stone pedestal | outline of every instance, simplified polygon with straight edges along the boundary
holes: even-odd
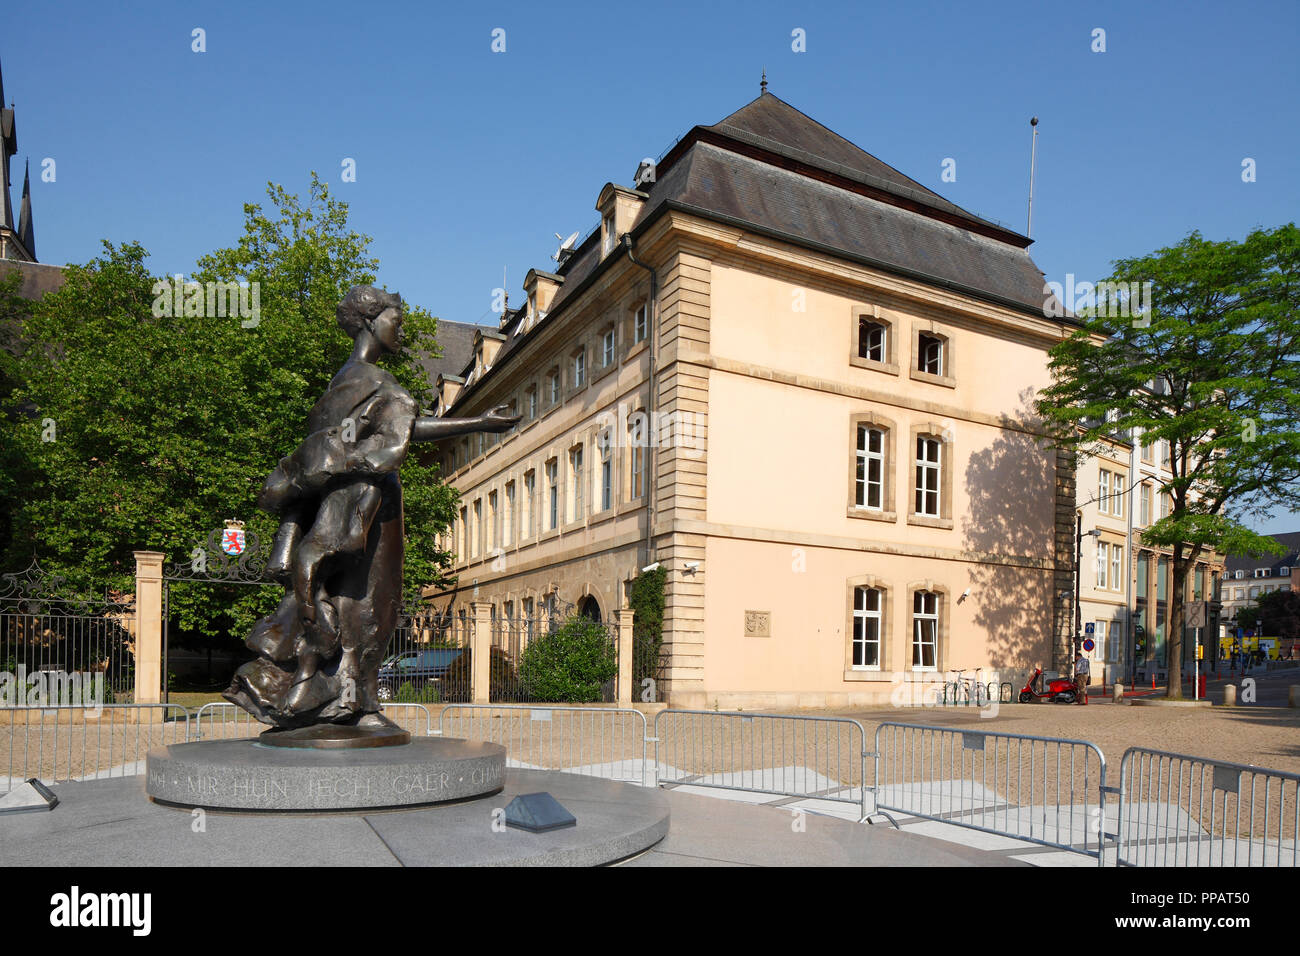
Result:
[[[366,748],[318,749],[267,746],[255,740],[218,740],[176,744],[152,750],[147,757],[146,792],[157,801],[184,806],[245,811],[300,811],[331,812],[428,805],[494,793],[503,787],[506,750],[495,744],[436,737],[415,739],[404,745]]]

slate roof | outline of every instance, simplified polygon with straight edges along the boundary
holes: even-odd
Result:
[[[1044,315],[1044,277],[1025,250],[1032,240],[953,204],[769,93],[764,93],[717,124],[693,127],[658,163],[655,182],[643,187],[649,196],[630,232],[634,239],[670,209],[729,224],[1035,315]],[[565,278],[551,304],[550,317],[619,255],[601,259],[597,229],[557,271]],[[461,391],[455,405],[467,400],[512,354],[522,341],[522,310],[516,310],[501,330],[507,335],[490,371]],[[458,371],[465,375],[472,369],[472,351]]]
[[[1300,564],[1300,532],[1291,532],[1271,535],[1269,536],[1282,543],[1287,549],[1287,553],[1279,556],[1268,555],[1257,558],[1253,557],[1228,557],[1225,562],[1225,580],[1232,576],[1232,572],[1239,570],[1247,571],[1247,577],[1253,579],[1253,571],[1258,568],[1270,568],[1275,572],[1271,579],[1276,580],[1276,570],[1281,567],[1294,567]]]
[[[437,324],[436,333],[436,341],[443,355],[437,358],[427,355],[421,355],[417,361],[426,371],[430,384],[436,387],[436,382],[439,374],[458,375],[473,357],[473,340],[475,332],[481,329],[485,331],[498,331],[494,328],[440,319]]]

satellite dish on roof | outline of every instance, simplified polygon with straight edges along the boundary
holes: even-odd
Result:
[[[558,263],[562,264],[573,253],[575,244],[579,236],[579,232],[575,232],[568,237],[561,240],[560,246],[555,254],[551,258]],[[557,239],[562,239],[559,233],[554,234]]]

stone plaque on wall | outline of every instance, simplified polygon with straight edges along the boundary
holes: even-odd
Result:
[[[744,623],[745,637],[760,637],[765,638],[770,637],[770,611],[746,610]]]

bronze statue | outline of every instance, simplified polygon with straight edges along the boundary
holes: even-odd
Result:
[[[352,288],[338,307],[338,324],[355,340],[354,350],[309,414],[307,439],[266,478],[258,505],[282,518],[267,567],[270,574],[285,585],[286,592],[277,610],[256,624],[245,643],[260,656],[241,667],[224,695],[263,722],[285,730],[323,725],[355,726],[357,739],[395,726],[381,716],[377,690],[378,672],[400,612],[403,581],[403,512],[399,470],[413,441],[428,441],[480,431],[503,432],[519,421],[504,405],[476,418],[448,419],[420,416],[415,400],[376,360],[401,348],[401,297],[367,285]]]

